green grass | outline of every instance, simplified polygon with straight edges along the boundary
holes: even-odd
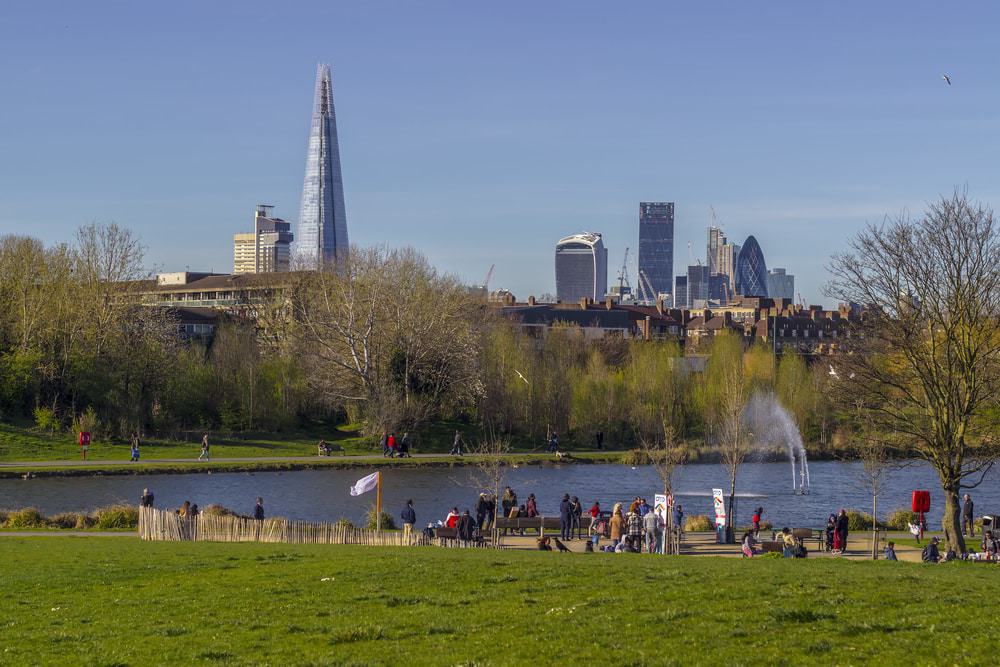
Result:
[[[999,621],[990,613],[997,591],[995,566],[966,564],[928,565],[840,560],[739,559],[463,550],[194,543],[145,543],[129,539],[2,538],[4,564],[0,585],[0,662],[11,664],[275,664],[766,664],[992,664]]]

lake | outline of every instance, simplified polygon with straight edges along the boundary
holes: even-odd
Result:
[[[137,503],[143,487],[149,487],[156,497],[157,507],[175,507],[188,500],[202,507],[215,503],[249,515],[258,496],[264,497],[267,514],[311,521],[335,521],[343,516],[358,523],[375,500],[374,492],[353,498],[349,494],[350,486],[369,469],[274,472],[32,478],[0,480],[0,508],[35,506],[47,514],[90,509],[117,502]],[[843,507],[870,510],[871,499],[859,481],[861,464],[821,461],[810,464],[811,488],[809,495],[793,494],[789,463],[747,463],[741,468],[736,492],[763,496],[738,498],[737,515],[740,524],[747,524],[756,505],[765,507],[765,518],[777,525],[821,527],[829,514]],[[524,466],[508,471],[508,481],[522,502],[534,492],[542,514],[556,515],[562,494],[578,495],[586,509],[597,499],[606,510],[617,501],[628,501],[640,494],[651,502],[661,483],[653,470],[645,466],[568,464],[551,466]],[[472,510],[477,494],[475,467],[426,467],[383,469],[383,504],[395,520],[406,499],[413,499],[419,524],[443,519],[452,506]],[[932,502],[928,526],[939,529],[943,499],[934,473],[927,465],[915,464],[892,473],[880,498],[880,517],[899,507],[909,507],[912,489],[930,489]],[[694,464],[680,467],[674,484],[686,514],[713,514],[711,488],[727,488],[726,472],[720,464]],[[991,472],[982,486],[972,491],[978,515],[1000,511],[1000,475]]]

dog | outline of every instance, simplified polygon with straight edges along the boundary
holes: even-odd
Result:
[[[571,550],[563,543],[557,538],[553,538],[555,545],[559,552],[570,552]]]

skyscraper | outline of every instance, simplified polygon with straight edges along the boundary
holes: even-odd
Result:
[[[721,264],[723,247],[726,245],[726,238],[720,227],[715,226],[709,226],[708,231],[707,254],[707,263],[710,275],[715,274],[722,273]]]
[[[750,297],[768,297],[768,284],[766,263],[761,248],[753,235],[747,238],[740,251],[736,264],[735,280],[737,294]]]
[[[690,303],[688,299],[687,286],[687,275],[682,276],[676,276],[675,286],[673,300],[673,307],[678,308],[685,309],[690,307]]]
[[[271,216],[272,206],[260,204],[256,207],[254,223],[254,232],[234,234],[234,274],[279,272],[290,271],[290,246],[293,239],[289,223],[279,218]]]
[[[574,302],[586,297],[596,301],[603,298],[607,291],[607,252],[600,233],[585,232],[560,239],[556,245],[555,258],[556,292],[558,300],[564,302]]]
[[[662,294],[670,294],[673,280],[674,212],[674,202],[641,202],[639,218],[639,245],[638,268],[640,273],[644,272],[648,278],[654,292],[653,299]]]
[[[772,298],[784,298],[794,300],[794,275],[787,274],[785,268],[772,268],[768,273],[768,296]]]
[[[348,237],[338,139],[330,69],[329,65],[319,64],[317,74],[311,130],[309,138],[299,221],[294,248],[296,268],[321,268],[345,257],[348,251]]]

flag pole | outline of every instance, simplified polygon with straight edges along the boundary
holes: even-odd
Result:
[[[377,471],[377,485],[376,489],[377,493],[376,498],[376,531],[381,531],[382,497],[381,471]]]

